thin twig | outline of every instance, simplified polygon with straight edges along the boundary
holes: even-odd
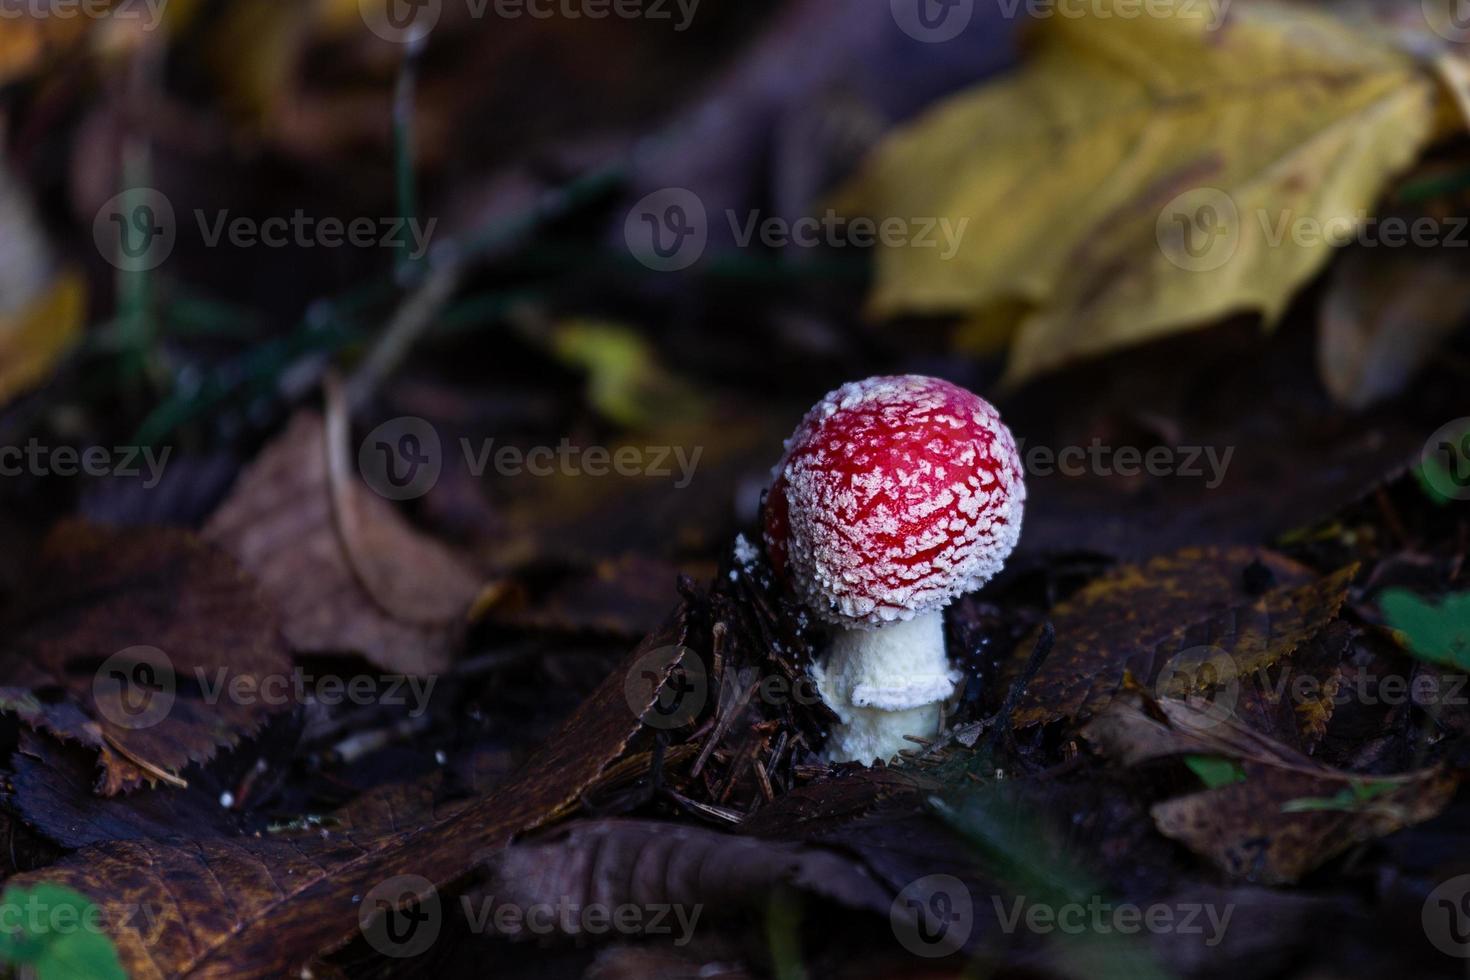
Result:
[[[1021,675],[1012,686],[998,716],[998,722],[992,730],[987,746],[992,752],[1004,737],[1009,748],[1014,746],[1014,734],[1011,717],[1024,692],[1036,675],[1055,644],[1055,626],[1049,621],[1044,624]]]

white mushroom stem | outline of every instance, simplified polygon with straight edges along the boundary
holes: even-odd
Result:
[[[952,695],[961,673],[951,668],[945,650],[942,612],[934,611],[906,620],[866,629],[839,629],[824,661],[814,665],[812,672],[822,698],[838,717],[823,754],[829,762],[859,761],[865,764],[893,758],[900,750],[918,748],[903,736],[933,738],[939,731],[942,703]]]

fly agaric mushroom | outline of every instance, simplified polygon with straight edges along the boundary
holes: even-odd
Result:
[[[817,616],[836,628],[829,651],[812,669],[820,694],[839,719],[823,754],[831,762],[887,760],[911,745],[903,736],[933,737],[939,730],[942,705],[954,692],[960,673],[951,667],[945,651],[942,609],[960,594],[978,589],[999,571],[1019,538],[1025,495],[1022,467],[1013,437],[992,405],[969,391],[939,379],[912,375],[874,378],[848,384],[828,394],[809,412],[788,441],[765,505],[764,538],[773,565]]]

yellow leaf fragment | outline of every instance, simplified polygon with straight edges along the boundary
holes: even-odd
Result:
[[[997,315],[1011,317],[1015,329],[1008,380],[1015,383],[1069,361],[1201,325],[1234,312],[1259,312],[1269,321],[1280,315],[1296,288],[1322,268],[1334,246],[1350,240],[1390,178],[1415,160],[1432,133],[1445,91],[1408,53],[1321,13],[1264,3],[1234,5],[1218,24],[1204,5],[1161,18],[1105,1],[1080,15],[1039,21],[1031,55],[1018,75],[953,98],[886,142],[836,201],[841,212],[916,221],[946,219],[963,232],[959,252],[905,246],[880,249],[872,313],[966,315],[984,328],[961,328],[960,339],[994,345]]]
[[[45,380],[60,357],[68,351],[81,334],[86,311],[86,286],[79,274],[67,273],[61,275],[38,297],[15,313],[0,315],[0,405]]]

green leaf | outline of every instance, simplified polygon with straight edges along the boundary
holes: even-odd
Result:
[[[115,946],[103,928],[101,912],[86,896],[65,887],[43,883],[28,889],[10,887],[0,897],[0,962],[27,967],[38,980],[126,980]]]
[[[1185,765],[1202,780],[1208,789],[1214,789],[1227,785],[1246,781],[1244,769],[1235,761],[1221,757],[1198,755],[1191,755],[1184,758]]]
[[[1424,661],[1470,671],[1470,592],[1446,596],[1440,604],[1433,604],[1406,590],[1394,589],[1385,592],[1379,601],[1379,606],[1390,626],[1401,634],[1413,655]]]
[[[1391,781],[1354,782],[1330,798],[1301,798],[1288,801],[1282,805],[1281,812],[1288,813],[1321,812],[1325,811],[1350,812],[1359,809],[1366,803],[1377,797],[1395,790],[1401,784]]]

